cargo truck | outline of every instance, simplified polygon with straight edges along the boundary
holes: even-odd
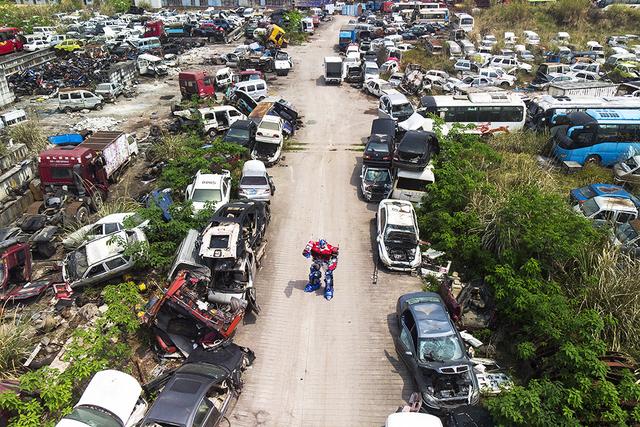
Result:
[[[27,211],[32,214],[45,214],[50,219],[63,210],[65,216],[74,218],[77,222],[84,223],[88,218],[88,210],[97,210],[108,194],[110,184],[114,182],[138,152],[138,147],[134,138],[127,134],[117,131],[101,131],[95,133],[76,146],[72,145],[55,147],[41,152],[38,158],[38,168],[43,201],[34,203]]]
[[[338,57],[324,57],[324,78],[325,84],[341,84],[343,77],[343,67],[342,58]]]

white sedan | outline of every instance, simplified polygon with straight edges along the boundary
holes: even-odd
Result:
[[[382,79],[370,79],[363,84],[363,89],[366,93],[370,94],[379,98],[380,97],[385,94],[385,91],[393,89],[393,85],[387,81]]]
[[[86,225],[71,233],[62,241],[64,248],[68,250],[74,250],[84,242],[107,234],[111,234],[125,229],[124,224],[126,220],[134,215],[134,213],[130,212],[128,213],[118,213],[107,215],[96,222],[92,224]],[[142,227],[147,226],[148,221],[141,222],[137,220],[135,225]]]
[[[57,423],[55,427],[73,427],[114,426],[131,427],[137,424],[143,417],[147,407],[147,403],[141,396],[142,388],[136,379],[130,375],[116,370],[105,370],[96,373],[92,378],[74,409]]]
[[[23,46],[24,50],[28,52],[36,52],[34,51],[49,49],[50,45],[48,41],[42,40],[35,40],[30,43]]]

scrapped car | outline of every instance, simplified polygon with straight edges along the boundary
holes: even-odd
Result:
[[[363,197],[366,201],[375,202],[388,198],[392,189],[393,177],[390,168],[376,167],[363,165],[361,173],[361,184],[360,189]]]
[[[422,130],[411,130],[406,132],[395,150],[392,163],[394,167],[402,169],[415,171],[424,169],[430,161],[432,154],[439,154],[439,144],[435,133]]]
[[[43,294],[51,285],[51,281],[46,279],[35,280],[31,280],[32,270],[32,261],[30,244],[26,243],[20,242],[15,238],[21,229],[3,229],[2,231],[5,236],[13,234],[15,236],[0,241],[0,302],[16,302],[26,300]]]
[[[243,388],[242,372],[256,360],[253,352],[247,348],[231,343],[227,343],[213,350],[196,349],[191,353],[182,366],[145,385],[145,390],[155,392],[160,391],[156,399],[139,426],[141,427],[179,426],[184,427],[216,427],[233,407]]]
[[[383,265],[391,270],[402,271],[411,271],[420,266],[422,259],[419,244],[419,232],[416,214],[411,202],[401,200],[383,199],[379,204],[376,217],[377,225],[377,243],[379,258]]]
[[[443,89],[448,92],[457,92],[462,91],[466,89],[473,88],[477,88],[495,86],[497,85],[495,81],[491,78],[483,76],[468,76],[461,80],[454,80],[450,78],[448,83],[443,86]]]
[[[231,124],[231,125],[223,137],[223,141],[237,144],[246,148],[250,151],[254,148],[257,129],[257,125],[251,120],[238,120]]]
[[[275,190],[275,186],[272,178],[267,174],[265,164],[258,160],[249,160],[244,163],[238,189],[238,193],[240,197],[269,203]]]
[[[619,182],[626,182],[632,184],[640,184],[640,155],[636,155],[618,163],[613,166],[614,179]]]
[[[396,311],[399,333],[394,339],[397,352],[409,369],[422,396],[424,406],[436,411],[444,411],[464,405],[475,405],[479,400],[480,393],[477,379],[473,371],[473,365],[465,348],[461,337],[450,318],[444,303],[438,294],[431,292],[417,292],[401,296],[398,300]]]
[[[139,242],[146,242],[147,238],[141,228],[134,228],[130,230],[125,230],[103,236],[83,244],[77,249],[66,255],[62,267],[62,275],[65,282],[69,284],[72,288],[82,286],[98,284],[108,280],[117,278],[133,268],[135,264],[135,260],[133,256],[125,254],[126,246],[130,246]]]
[[[230,201],[231,191],[231,173],[227,170],[223,170],[221,174],[204,174],[199,171],[197,172],[193,182],[187,186],[185,199],[192,202],[193,213],[196,213],[206,208],[209,203],[214,211],[220,206]]]
[[[596,226],[612,225],[621,224],[638,218],[638,210],[632,201],[626,199],[614,197],[596,196],[580,204],[576,204],[573,208],[573,211],[593,221]]]
[[[256,137],[256,142],[254,148],[251,152],[252,159],[263,161],[268,166],[274,165],[279,160],[283,146],[284,134],[283,121],[279,116],[265,115],[260,122],[257,128]]]
[[[409,118],[415,111],[414,107],[405,95],[394,89],[389,90],[380,98],[378,110],[378,118],[390,118],[396,121],[401,122]]]
[[[24,51],[31,52],[36,52],[34,51],[49,49],[50,45],[48,41],[44,40],[33,40],[33,41],[23,46]]]
[[[110,426],[133,427],[142,419],[147,408],[147,403],[142,397],[142,388],[136,379],[130,375],[116,370],[105,370],[95,373],[73,410],[56,424],[56,427],[105,427]]]
[[[58,51],[73,52],[81,49],[84,47],[84,43],[82,40],[74,39],[67,39],[53,47]]]
[[[505,89],[514,86],[516,82],[516,77],[512,75],[506,73],[503,69],[499,68],[484,68],[479,70],[479,76],[486,77],[492,80],[493,84],[497,86],[501,87]]]
[[[570,198],[572,205],[581,204],[594,197],[599,196],[613,197],[630,200],[638,207],[640,207],[640,200],[635,196],[619,185],[601,183],[597,183],[570,190]]]
[[[62,242],[65,249],[72,250],[76,248],[85,241],[89,241],[101,236],[124,230],[126,228],[124,224],[127,219],[133,220],[133,225],[143,228],[149,221],[142,221],[133,219],[135,213],[131,212],[129,213],[116,213],[108,215],[104,217],[92,224],[86,225],[71,233],[64,238]]]
[[[385,94],[385,90],[386,91],[393,88],[391,84],[385,80],[381,79],[368,79],[363,85],[363,91],[371,95],[378,97],[378,98]]]
[[[636,258],[640,257],[640,220],[637,219],[618,225],[615,229],[611,237],[611,240],[614,245],[619,247],[624,252]]]
[[[396,87],[400,85],[403,82],[404,78],[404,74],[402,73],[394,73],[389,77],[388,82],[392,87]]]

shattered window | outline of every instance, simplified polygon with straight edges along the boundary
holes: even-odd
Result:
[[[421,338],[419,342],[419,358],[424,361],[440,361],[459,360],[464,357],[464,353],[460,345],[460,343],[456,335],[450,335],[446,336],[425,338]]]
[[[229,244],[229,236],[227,235],[213,235],[211,238],[210,245],[209,243],[209,248],[213,249],[228,248]]]

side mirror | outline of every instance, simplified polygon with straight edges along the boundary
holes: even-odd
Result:
[[[413,355],[411,351],[405,351],[405,355],[411,356]]]

